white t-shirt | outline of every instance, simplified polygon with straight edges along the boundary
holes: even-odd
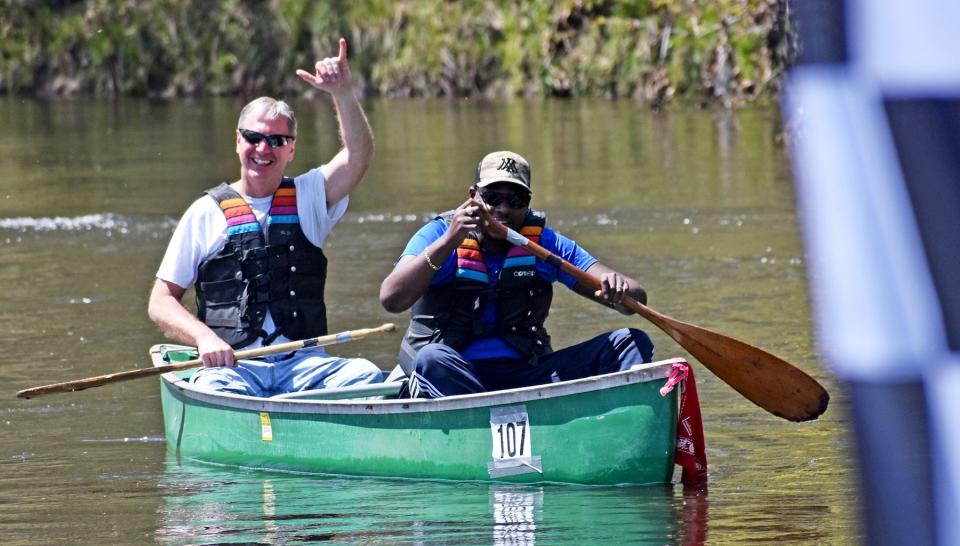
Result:
[[[177,225],[156,275],[160,279],[187,289],[195,283],[200,264],[221,250],[227,242],[227,221],[217,202],[207,194],[195,201],[187,210]],[[333,227],[345,213],[349,200],[347,195],[328,209],[326,201],[325,177],[319,167],[295,178],[298,214],[301,228],[309,241],[320,248]],[[263,230],[272,201],[272,196],[256,198],[244,196]],[[268,310],[262,329],[272,333],[276,328]],[[291,341],[284,336],[280,336],[274,343]],[[258,339],[249,348],[260,346],[262,341]]]

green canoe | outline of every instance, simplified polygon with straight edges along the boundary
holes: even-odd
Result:
[[[193,370],[162,374],[161,385],[165,432],[169,450],[178,456],[198,461],[252,468],[328,474],[527,483],[634,484],[668,483],[672,480],[677,429],[679,388],[662,397],[659,391],[678,358],[634,367],[627,371],[533,387],[428,400],[396,399],[399,383],[340,388],[269,398],[260,398],[195,390],[188,380]],[[190,348],[174,345],[155,345],[150,352],[156,367],[196,357]]]

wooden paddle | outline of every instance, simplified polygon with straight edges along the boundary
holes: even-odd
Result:
[[[779,417],[796,422],[816,419],[825,412],[829,401],[829,394],[818,382],[801,370],[774,355],[727,336],[664,315],[627,296],[622,303],[627,308],[641,315],[666,333],[717,376],[753,403]],[[497,238],[504,238],[514,245],[525,247],[538,258],[568,273],[584,285],[599,289],[600,281],[598,277],[579,269],[513,230],[490,218],[485,223],[485,229]]]
[[[174,364],[132,370],[61,383],[42,386],[19,391],[16,397],[25,399],[53,393],[77,391],[110,383],[129,380],[202,366],[202,360],[195,359]],[[235,359],[248,359],[273,354],[288,352],[304,348],[332,345],[357,340],[378,333],[395,331],[396,327],[390,322],[378,327],[348,331],[307,339],[235,352]]]

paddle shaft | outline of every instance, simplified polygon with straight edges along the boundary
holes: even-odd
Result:
[[[664,315],[627,296],[622,305],[647,319],[667,334],[718,377],[758,406],[782,418],[793,421],[804,421],[816,419],[826,410],[830,396],[821,385],[800,369],[765,351],[724,335]],[[506,238],[510,243],[527,248],[535,256],[571,275],[581,284],[598,289],[602,286],[599,278],[576,267],[511,229],[506,228]]]
[[[197,367],[203,364],[201,358],[173,364],[126,371],[27,389],[18,392],[16,397],[25,399],[53,393],[78,391],[111,383],[129,380]],[[274,354],[289,352],[305,348],[333,345],[357,340],[378,333],[394,331],[396,326],[390,322],[378,327],[354,330],[307,339],[235,352],[235,359],[247,359]]]

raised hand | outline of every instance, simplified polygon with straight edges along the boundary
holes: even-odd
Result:
[[[342,37],[339,41],[339,53],[337,57],[327,57],[317,62],[315,66],[315,73],[311,73],[305,70],[300,69],[295,72],[299,77],[314,87],[332,94],[350,88],[352,80],[347,58],[347,41]]]

